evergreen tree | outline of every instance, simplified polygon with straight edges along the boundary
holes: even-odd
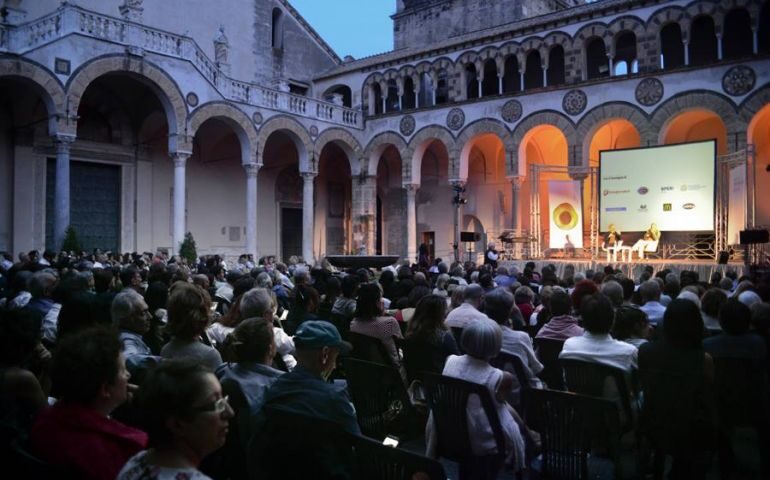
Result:
[[[184,241],[180,244],[179,255],[183,258],[187,260],[188,265],[195,265],[197,258],[196,243],[191,232],[187,232],[185,235]]]
[[[61,250],[69,252],[72,251],[78,254],[81,252],[81,247],[79,243],[75,229],[70,225],[65,231],[65,236],[61,246]]]

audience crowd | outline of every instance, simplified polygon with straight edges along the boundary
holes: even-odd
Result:
[[[752,360],[759,373],[754,391],[765,412],[756,424],[767,425],[767,373],[770,360],[770,280],[760,272],[740,277],[731,269],[702,280],[696,272],[645,267],[638,278],[630,278],[614,268],[580,272],[569,266],[557,275],[557,266],[526,263],[523,268],[440,261],[416,265],[399,264],[377,272],[365,269],[339,271],[324,260],[313,266],[294,256],[283,264],[268,256],[255,263],[245,254],[230,266],[220,256],[204,256],[195,266],[163,252],[116,256],[98,251],[78,255],[30,252],[15,259],[3,253],[0,274],[0,413],[2,458],[11,461],[20,451],[66,478],[101,479],[264,478],[287,467],[271,465],[264,432],[275,431],[276,409],[329,421],[351,435],[363,434],[346,382],[345,359],[357,356],[355,338],[368,337],[381,344],[384,363],[396,367],[425,429],[426,456],[436,456],[438,442],[424,387],[415,372],[434,372],[482,385],[490,393],[506,441],[499,470],[527,471],[541,449],[539,433],[529,427],[524,410],[527,389],[562,389],[563,372],[554,379],[543,345],[558,345],[558,358],[611,366],[627,380],[603,392],[614,401],[630,395],[634,407],[631,417],[622,416],[643,439],[647,434],[654,440],[667,406],[689,401],[686,433],[667,452],[673,455],[670,478],[703,478],[709,470],[733,468],[736,456],[722,446],[730,440],[720,426],[719,412],[721,360]],[[477,399],[468,402],[467,423],[474,455],[496,453],[492,427]],[[346,475],[345,457],[327,443],[322,453],[329,471]],[[640,453],[640,474],[653,467],[650,453],[641,440],[632,447]],[[683,390],[655,388],[673,374]],[[516,356],[520,371],[498,362],[504,355]],[[759,448],[767,449],[767,429],[759,434]],[[764,450],[761,473],[768,473]]]

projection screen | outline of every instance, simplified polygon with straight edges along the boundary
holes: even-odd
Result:
[[[644,148],[600,151],[599,185],[600,231],[607,232],[609,224],[614,224],[617,230],[624,232],[646,231],[653,222],[662,231],[714,231],[716,156],[716,140]]]

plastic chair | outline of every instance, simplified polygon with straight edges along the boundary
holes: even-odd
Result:
[[[351,353],[351,357],[357,359],[389,366],[396,366],[392,357],[381,340],[377,338],[349,331],[348,336],[349,340],[353,347]]]
[[[619,398],[620,408],[622,412],[622,422],[621,429],[623,434],[634,429],[634,412],[631,405],[632,401],[624,371],[618,368],[598,363],[572,359],[559,359],[565,374],[566,386],[567,390],[584,395],[607,398],[607,378],[613,379]]]
[[[725,479],[734,465],[735,460],[732,445],[732,437],[736,428],[749,428],[755,430],[758,438],[760,457],[761,478],[767,478],[770,474],[770,460],[767,455],[770,450],[770,424],[768,412],[768,390],[766,365],[764,360],[722,357],[714,356],[715,376],[715,389],[719,436],[718,449],[720,470]]]
[[[362,431],[366,435],[373,438],[383,440],[388,433],[406,437],[414,435],[420,432],[425,425],[420,426],[417,420],[417,413],[412,407],[409,397],[398,370],[393,367],[350,358],[344,361],[348,384],[348,388],[355,406],[357,418]]]
[[[256,478],[272,480],[307,479],[337,480],[343,478],[349,478],[353,469],[353,450],[350,434],[346,433],[340,425],[330,421],[268,405],[263,410],[263,421],[252,440],[248,457],[250,478]]]
[[[514,402],[514,407],[518,407],[523,404],[526,391],[530,388],[528,375],[527,376],[524,364],[521,358],[515,355],[501,351],[496,358],[490,360],[490,364],[494,367],[514,374],[519,385],[518,396],[518,402]]]
[[[560,390],[565,390],[563,369],[559,361],[559,355],[563,349],[564,341],[541,338],[536,337],[533,341],[535,346],[536,354],[538,358],[544,367],[539,376],[546,384],[549,389]]]
[[[394,338],[397,347],[401,349],[402,353],[402,361],[407,377],[407,381],[410,383],[415,380],[421,380],[421,374],[424,372],[439,374],[443,371],[443,367],[446,360],[446,356],[437,345],[432,344],[425,342],[419,342],[408,338],[402,339]]]
[[[425,373],[423,377],[427,392],[428,405],[432,414],[438,442],[437,455],[459,463],[459,479],[475,480],[494,479],[502,466],[505,453],[505,442],[500,420],[489,392],[485,386],[459,379],[429,373]],[[491,427],[497,447],[497,454],[474,457],[467,421],[467,412],[468,400],[471,395],[477,395]]]
[[[542,457],[541,478],[566,479],[581,479],[596,478],[589,475],[589,470],[605,470],[616,471],[617,460],[614,441],[617,430],[617,413],[613,403],[605,399],[577,394],[546,389],[531,389],[525,411],[526,424],[541,435],[541,453]],[[597,442],[611,446],[608,459],[603,460],[598,455],[590,455],[593,444]],[[612,473],[604,478],[614,478]]]
[[[443,480],[447,478],[443,467],[438,461],[398,448],[383,445],[381,442],[363,437],[350,435],[354,451],[353,479],[366,480],[411,480],[417,478],[428,480]]]

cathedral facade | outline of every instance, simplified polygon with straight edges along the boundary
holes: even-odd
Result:
[[[546,239],[549,221],[538,212],[546,197],[541,184],[552,178],[583,181],[585,243],[596,245],[596,171],[600,151],[716,139],[720,163],[743,162],[753,186],[749,226],[770,226],[770,0],[605,0],[589,3],[576,1],[396,0],[393,51],[361,59],[340,58],[286,0],[230,0],[226,12],[219,1],[185,0],[146,2],[139,0],[4,0],[0,9],[0,252],[60,247],[66,228],[72,225],[85,247],[121,252],[177,249],[186,232],[192,232],[201,253],[321,257],[328,254],[393,254],[415,259],[418,245],[425,243],[435,257],[452,258],[462,230],[478,233],[479,242],[461,247],[483,252],[483,241],[507,231]]]

